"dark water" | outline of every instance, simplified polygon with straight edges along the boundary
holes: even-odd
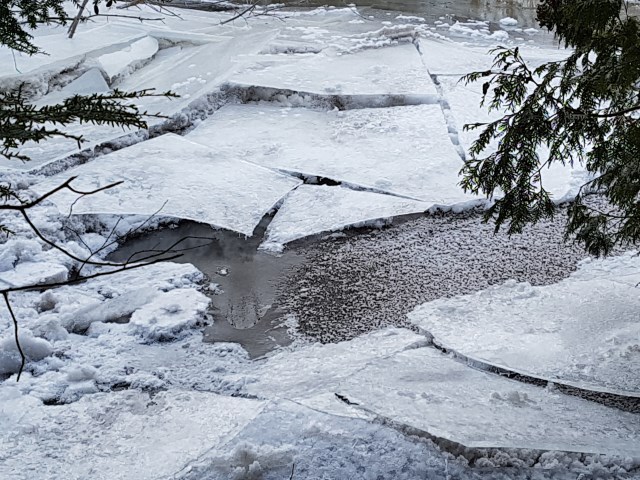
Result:
[[[233,232],[222,230],[213,230],[210,226],[193,222],[182,222],[175,228],[165,228],[130,240],[111,256],[117,260],[124,260],[136,252],[167,248],[182,239],[188,239],[180,243],[180,248],[184,250],[183,257],[175,261],[193,264],[206,275],[217,288],[210,292],[213,307],[211,312],[215,323],[204,330],[205,341],[233,342],[242,344],[252,357],[258,357],[275,348],[292,342],[283,323],[286,318],[276,301],[280,286],[288,271],[304,261],[304,257],[292,250],[278,257],[257,250],[264,234],[265,224],[259,226],[253,237],[248,238]]]

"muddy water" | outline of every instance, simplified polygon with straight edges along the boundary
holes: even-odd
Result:
[[[290,270],[304,261],[304,256],[291,250],[278,257],[257,250],[264,234],[265,224],[260,225],[251,239],[230,231],[214,230],[208,225],[184,221],[175,228],[167,228],[129,240],[111,258],[122,260],[137,252],[167,248],[182,239],[188,239],[180,244],[183,255],[177,262],[191,263],[207,275],[213,285],[209,292],[212,299],[212,315],[215,323],[204,330],[205,341],[232,342],[242,344],[252,357],[259,357],[279,346],[285,345],[291,342],[285,323],[286,316],[276,301],[280,286]]]

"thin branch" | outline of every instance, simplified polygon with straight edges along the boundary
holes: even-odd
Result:
[[[26,363],[26,356],[22,348],[19,338],[19,329],[18,322],[9,300],[8,291],[3,291],[2,293],[4,300],[13,322],[14,328],[14,332],[15,342],[19,353],[21,357],[21,364],[18,373],[17,377],[17,381],[19,381],[24,368]]]

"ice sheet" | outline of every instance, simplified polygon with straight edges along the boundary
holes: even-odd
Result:
[[[357,191],[340,187],[302,185],[288,195],[267,229],[265,241],[261,247],[267,249],[282,250],[284,244],[306,236],[339,230],[349,226],[359,226],[371,223],[380,219],[388,219],[394,216],[425,212],[432,204],[386,195]]]
[[[412,44],[368,50],[346,55],[317,54],[281,65],[267,65],[261,70],[255,66],[231,77],[230,81],[239,85],[260,86],[323,94],[342,94],[346,95],[371,94],[416,94],[433,96],[433,103],[437,98],[437,92],[416,48]]]
[[[73,176],[79,176],[73,184],[76,188],[90,190],[122,180],[123,184],[112,189],[82,198],[73,207],[73,213],[98,213],[151,215],[157,212],[161,215],[189,219],[240,232],[249,236],[265,214],[290,190],[301,183],[297,179],[239,160],[234,156],[194,143],[174,134],[168,134],[98,158],[88,163],[42,181],[33,188],[40,192],[46,192]],[[64,212],[68,212],[78,196],[66,190],[52,197],[52,201]]]
[[[364,368],[341,383],[337,391],[364,409],[391,420],[470,447],[496,447],[567,451],[635,456],[640,453],[640,417],[635,414],[623,412],[577,398],[556,393],[537,387],[475,370],[446,356],[433,348],[423,348],[401,352],[389,357],[371,362]]]
[[[616,272],[626,273],[640,268],[640,260],[632,254],[605,260],[592,261],[582,266],[578,273],[557,284],[539,287],[533,287],[525,283],[508,282],[471,295],[433,301],[416,308],[409,316],[414,324],[433,335],[436,342],[474,359],[522,373],[584,388],[640,396],[640,325],[637,318],[640,304],[635,286],[617,278]]]
[[[424,105],[375,109],[321,112],[298,108],[291,109],[268,106],[246,106],[225,106],[189,134],[187,138],[207,145],[217,152],[234,152],[238,157],[264,166],[307,175],[325,177],[370,189],[395,194],[438,205],[451,205],[474,200],[473,196],[464,194],[458,186],[460,180],[458,175],[462,162],[449,137],[441,110],[438,105]]]

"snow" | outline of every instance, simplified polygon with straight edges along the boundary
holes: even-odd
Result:
[[[265,242],[261,245],[262,249],[281,251],[285,244],[304,237],[321,233],[341,230],[347,227],[374,224],[381,219],[389,219],[395,216],[426,212],[432,204],[376,193],[356,191],[340,187],[302,185],[288,195],[267,229]]]
[[[342,55],[318,54],[295,61],[289,61],[284,64],[266,65],[261,70],[255,66],[230,78],[230,82],[241,85],[266,87],[321,94],[338,94],[345,95],[418,94],[432,97],[432,104],[436,101],[437,92],[421,60],[419,53],[412,44],[385,48],[365,50],[357,53]]]
[[[311,176],[325,177],[375,191],[388,193],[438,205],[453,205],[474,200],[473,196],[464,194],[458,186],[461,160],[449,138],[441,110],[438,105],[422,105],[402,107],[321,112],[304,109],[279,108],[272,106],[234,106],[222,108],[187,135],[188,139],[208,146],[216,152],[233,152],[243,159],[263,166]],[[253,139],[247,143],[244,131],[250,131]]]
[[[640,327],[637,321],[637,313],[640,306],[634,281],[620,280],[620,272],[638,270],[640,261],[636,255],[628,254],[620,257],[584,263],[576,274],[557,284],[537,287],[524,283],[508,282],[474,294],[423,304],[410,314],[411,321],[421,329],[432,335],[437,343],[475,360],[532,376],[596,391],[606,391],[640,397]]]
[[[98,56],[96,60],[111,82],[116,78],[126,73],[136,65],[142,62],[150,60],[159,50],[158,40],[148,36],[134,42],[123,50]]]
[[[93,190],[121,180],[123,184],[100,193],[83,197],[76,202],[78,196],[68,191],[58,193],[52,199],[62,212],[72,211],[76,214],[97,213],[120,214],[159,215],[193,220],[236,231],[249,236],[265,214],[290,190],[301,183],[297,179],[239,160],[229,152],[222,152],[194,143],[174,134],[167,134],[151,140],[105,155],[85,164],[44,180],[33,188],[41,193],[48,191],[72,176],[79,177],[72,183],[75,188],[83,190]]]
[[[19,333],[20,345],[28,361],[39,361],[47,357],[53,353],[52,346],[47,340],[35,337],[29,330]],[[0,339],[0,375],[16,373],[20,370],[21,358],[14,336],[6,336]]]

